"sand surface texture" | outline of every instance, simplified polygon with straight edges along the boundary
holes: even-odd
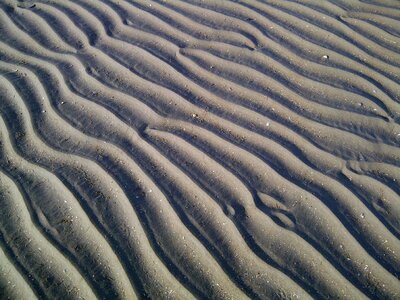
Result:
[[[400,299],[400,2],[392,0],[358,1],[353,0],[251,1],[38,0],[32,1],[1,0],[0,5],[0,299],[310,299]]]

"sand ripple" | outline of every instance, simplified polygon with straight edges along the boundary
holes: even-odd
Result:
[[[400,297],[400,28],[400,5],[397,1],[295,0],[248,1],[42,0],[21,1],[4,0],[0,6],[0,299],[21,299],[46,298],[159,299],[221,299],[320,298],[353,299],[371,298],[396,299]]]

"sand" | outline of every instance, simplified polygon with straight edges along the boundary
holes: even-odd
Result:
[[[0,4],[0,299],[358,299],[400,299],[400,2],[393,0],[295,0],[245,1],[180,0],[157,1],[133,0],[3,0]]]

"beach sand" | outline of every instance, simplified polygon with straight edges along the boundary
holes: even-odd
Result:
[[[0,4],[0,299],[365,299],[400,299],[400,2],[393,0],[316,0],[222,1],[178,0],[156,1],[134,0],[2,0]]]

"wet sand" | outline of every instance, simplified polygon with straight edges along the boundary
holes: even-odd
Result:
[[[329,299],[399,299],[400,292],[400,2],[391,0],[357,1],[353,0],[251,1],[38,0],[24,1],[5,0],[0,3],[0,299],[148,299]]]

